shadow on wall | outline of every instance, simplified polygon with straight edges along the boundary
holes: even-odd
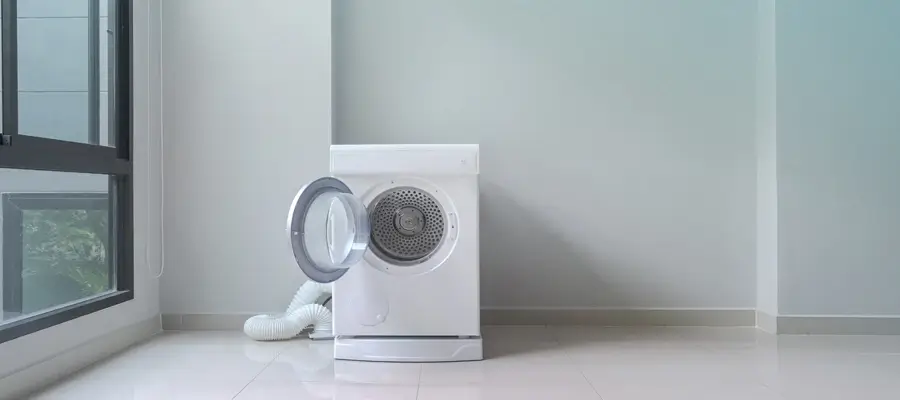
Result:
[[[579,245],[551,227],[561,222],[548,223],[542,219],[541,213],[525,206],[500,186],[482,181],[480,187],[482,304],[487,307],[570,307],[580,305],[588,306],[592,304],[625,305],[630,304],[627,294],[616,288],[626,287],[603,277],[603,268],[612,265],[616,261],[592,259]],[[583,221],[572,221],[574,225]]]

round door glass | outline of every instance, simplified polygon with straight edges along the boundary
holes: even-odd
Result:
[[[368,215],[366,209],[359,199],[353,195],[344,183],[334,178],[321,178],[302,188],[294,200],[288,220],[290,237],[296,261],[303,272],[312,280],[323,283],[332,282],[344,274],[348,268],[360,262],[368,247],[370,230]]]

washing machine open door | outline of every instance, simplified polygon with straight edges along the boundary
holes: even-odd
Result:
[[[309,279],[321,283],[329,283],[338,279],[352,267],[361,261],[369,245],[370,232],[369,217],[364,203],[352,193],[348,186],[338,179],[324,176],[301,188],[294,199],[288,215],[287,228],[295,259],[300,268]]]

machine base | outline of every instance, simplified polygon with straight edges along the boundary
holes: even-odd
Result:
[[[417,338],[367,337],[337,337],[334,342],[334,359],[345,360],[389,362],[435,362],[476,361],[483,360],[482,337],[472,338],[431,338],[427,337]]]

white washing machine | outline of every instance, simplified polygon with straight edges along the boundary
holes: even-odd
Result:
[[[333,145],[331,149],[331,176],[317,179],[302,188],[293,200],[288,218],[288,230],[295,258],[302,271],[312,280],[323,283],[333,282],[333,325],[335,358],[349,360],[419,362],[481,360],[483,356],[480,323],[479,266],[478,145]]]

